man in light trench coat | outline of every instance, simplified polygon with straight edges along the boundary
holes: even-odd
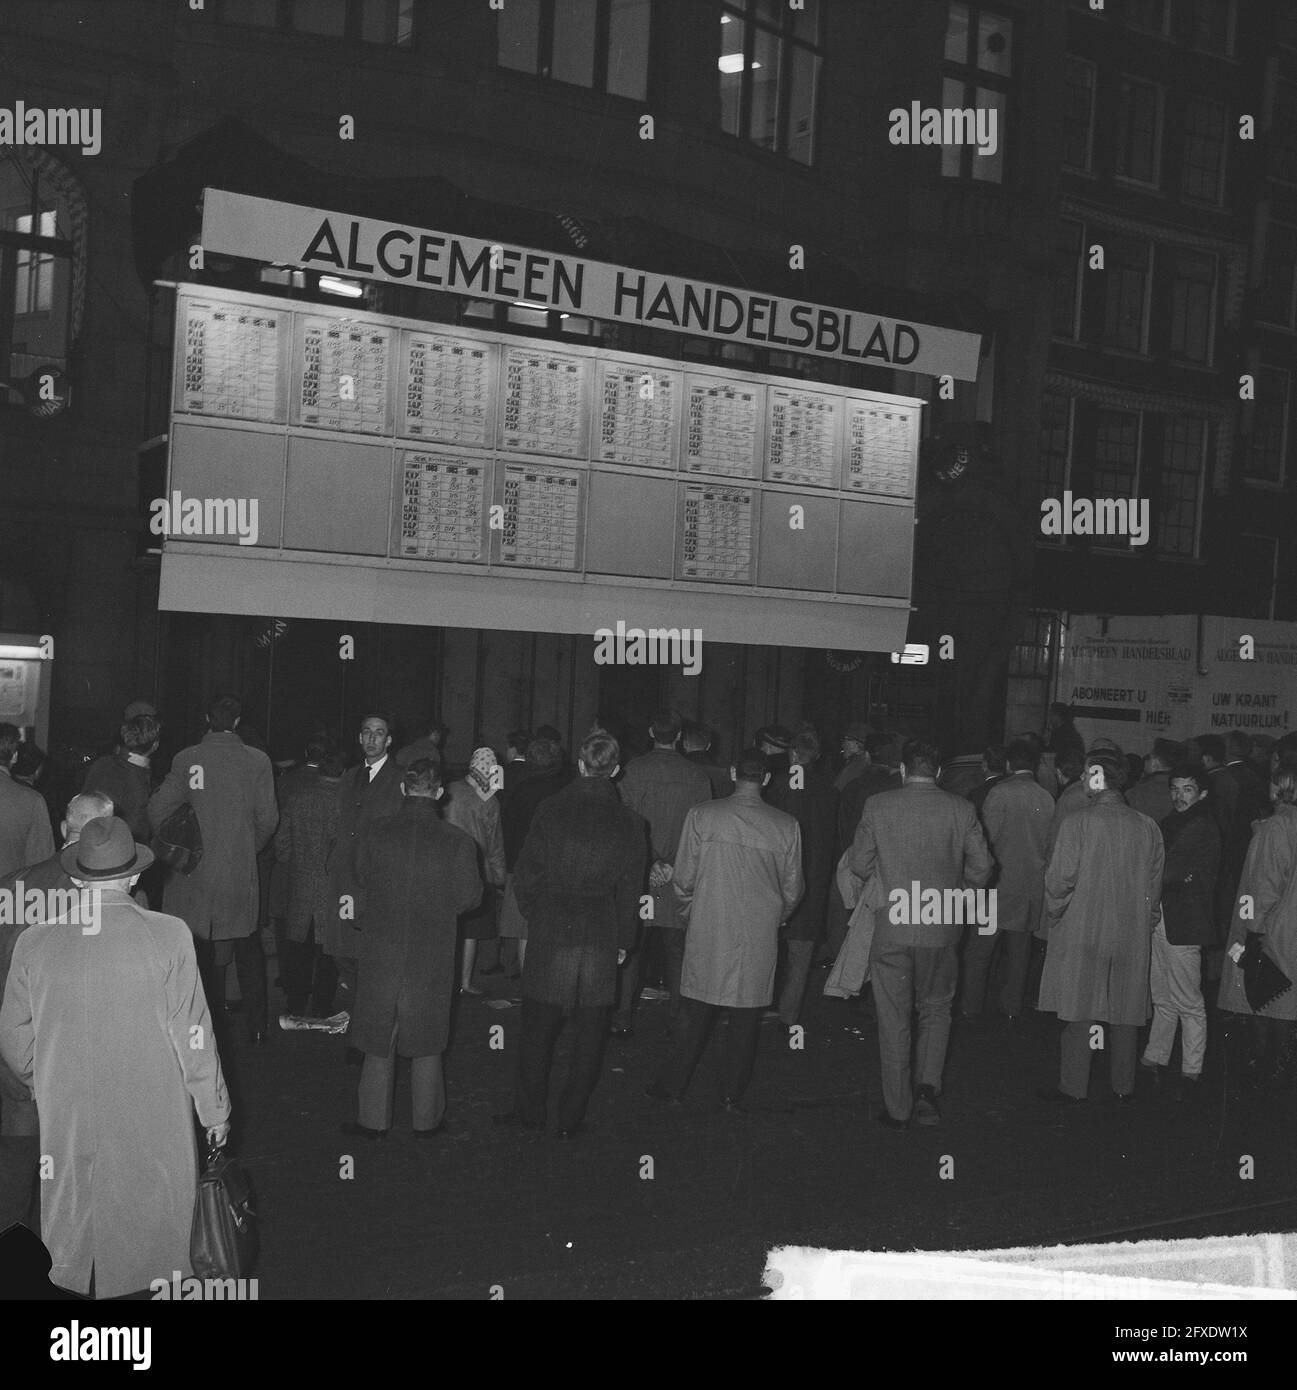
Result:
[[[1125,760],[1107,749],[1088,753],[1084,778],[1091,805],[1063,819],[1046,873],[1044,919],[1048,930],[1046,958],[1041,983],[1039,1008],[1064,1020],[1058,1089],[1041,1097],[1067,1104],[1087,1099],[1091,1060],[1100,1046],[1108,1052],[1111,1087],[1120,1099],[1134,1095],[1137,1032],[1150,1016],[1150,965],[1152,934],[1159,917],[1164,855],[1162,835],[1156,822],[1125,804],[1121,789]]]
[[[74,886],[98,891],[88,921],[82,903],[24,931],[17,941],[0,1012],[0,1055],[34,1094],[48,1173],[41,1180],[41,1235],[52,1257],[51,1280],[62,1287],[103,1299],[146,1290],[154,1281],[192,1273],[189,1252],[197,1179],[194,1109],[213,1144],[224,1144],[229,1131],[230,1104],[189,929],[177,918],[138,908],[129,889],[154,858],[119,817],[91,819],[60,859]]]

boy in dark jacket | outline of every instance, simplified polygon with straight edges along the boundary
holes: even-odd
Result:
[[[1155,928],[1151,951],[1150,983],[1154,1013],[1150,1036],[1140,1063],[1157,1077],[1170,1059],[1178,1022],[1182,1029],[1182,1076],[1180,1098],[1192,1096],[1202,1070],[1206,1039],[1205,1008],[1201,988],[1201,949],[1213,941],[1213,900],[1221,856],[1221,834],[1208,800],[1208,774],[1199,767],[1179,766],[1170,776],[1171,814],[1160,822],[1165,848],[1161,919]]]

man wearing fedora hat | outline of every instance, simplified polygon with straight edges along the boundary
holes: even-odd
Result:
[[[150,849],[135,843],[124,820],[107,816],[91,820],[59,859],[74,886],[95,889],[96,911],[89,925],[68,911],[27,928],[17,940],[0,1014],[0,1055],[33,1093],[40,1117],[42,1151],[51,1163],[41,1186],[41,1235],[52,1257],[51,1281],[63,1287],[104,1298],[144,1290],[154,1279],[190,1272],[189,1243],[197,1185],[197,1157],[192,1119],[195,1108],[211,1144],[223,1144],[228,1136],[230,1106],[189,929],[179,918],[140,909],[130,896],[130,887],[154,859]]]

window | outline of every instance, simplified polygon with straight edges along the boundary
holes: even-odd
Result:
[[[217,18],[228,23],[329,37],[355,39],[368,43],[407,47],[413,42],[414,0],[208,0]]]
[[[1119,83],[1118,122],[1117,175],[1132,181],[1157,186],[1159,179],[1162,102],[1162,90],[1155,85],[1131,78],[1122,78]]]
[[[1148,31],[1160,35],[1165,35],[1167,31],[1168,6],[1165,0],[1127,0],[1127,22],[1130,26]]]
[[[1170,351],[1173,356],[1192,362],[1208,364],[1211,359],[1215,293],[1216,259],[1213,255],[1176,249],[1171,252],[1171,302]]]
[[[1264,322],[1290,327],[1297,326],[1297,308],[1294,304],[1294,292],[1297,287],[1297,229],[1286,225],[1271,223],[1267,230],[1262,282],[1257,305],[1257,318]]]
[[[1174,416],[1166,418],[1157,529],[1157,546],[1160,553],[1185,558],[1197,558],[1198,539],[1206,453],[1207,422],[1199,416]]]
[[[1138,412],[1099,410],[1096,422],[1093,485],[1093,493],[1096,498],[1134,498],[1138,483],[1140,446],[1140,416]]]
[[[1003,183],[1008,131],[1009,95],[1013,73],[1014,33],[1012,18],[978,5],[953,3],[949,5],[944,51],[943,108],[987,113],[980,117],[989,131],[994,120],[993,152],[983,153],[976,143],[942,146],[941,169],[942,176]],[[992,150],[992,142],[987,141],[986,148]]]
[[[1262,365],[1256,373],[1255,400],[1252,409],[1251,433],[1244,462],[1244,478],[1249,481],[1281,485],[1284,481],[1289,405],[1290,377],[1287,371]]]
[[[1271,177],[1289,183],[1297,184],[1297,86],[1287,82],[1276,82],[1268,136],[1268,171]]]
[[[818,91],[824,54],[820,45],[819,0],[806,0],[805,9],[794,11],[779,0],[726,0],[721,18],[718,71],[723,131],[808,166],[814,160]]]
[[[1071,168],[1089,172],[1091,168],[1095,82],[1095,67],[1091,63],[1068,56],[1064,65],[1063,163]]]
[[[1046,390],[1042,396],[1040,466],[1041,498],[1060,498],[1069,485],[1073,422],[1073,404],[1071,399],[1061,392]],[[1042,541],[1061,541],[1062,538],[1041,536]]]
[[[1225,145],[1226,111],[1221,104],[1205,98],[1189,97],[1186,102],[1181,188],[1185,198],[1218,205],[1222,199]]]
[[[53,364],[66,367],[71,315],[73,248],[67,202],[34,165],[13,155],[0,158],[0,401],[17,399],[11,391],[39,366]]]
[[[1113,235],[1104,242],[1106,275],[1104,321],[1104,338],[1108,346],[1139,353],[1146,351],[1151,249],[1149,243]]]
[[[1193,0],[1192,22],[1190,32],[1190,43],[1195,48],[1221,56],[1232,56],[1234,51],[1234,0]]]
[[[497,19],[497,60],[500,66],[642,102],[647,96],[651,0],[508,0]]]
[[[1240,617],[1271,619],[1275,616],[1275,603],[1278,563],[1278,540],[1273,537],[1242,533],[1238,538],[1238,544],[1233,547],[1232,564],[1240,576],[1233,607]]]
[[[1052,331],[1055,336],[1072,340],[1079,338],[1079,322],[1082,276],[1081,269],[1084,250],[1084,226],[1080,221],[1064,220],[1059,224],[1055,248],[1057,267],[1054,280]]]

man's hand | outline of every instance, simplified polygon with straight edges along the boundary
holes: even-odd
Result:
[[[656,861],[652,866],[649,873],[649,886],[654,890],[666,887],[671,883],[673,875],[672,866],[664,861]]]
[[[623,948],[619,948],[618,953],[618,967],[624,964],[627,957],[627,950]]]
[[[230,1121],[206,1129],[206,1135],[209,1148],[221,1148],[226,1144],[230,1131]]]

